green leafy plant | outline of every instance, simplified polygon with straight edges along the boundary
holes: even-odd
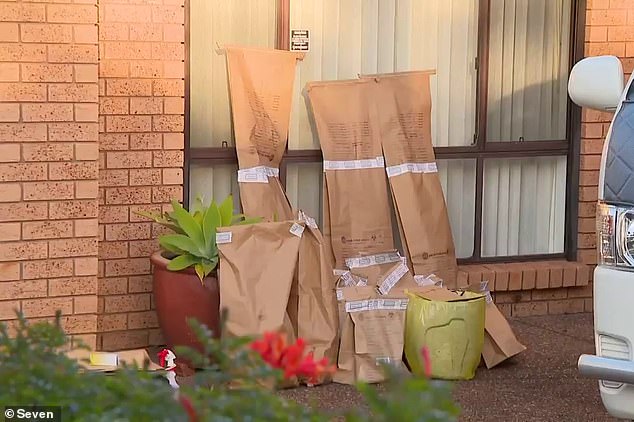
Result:
[[[249,218],[241,214],[234,214],[233,199],[230,194],[219,206],[213,200],[209,205],[205,205],[201,197],[197,198],[191,210],[187,211],[177,200],[172,201],[172,211],[163,213],[137,212],[138,215],[151,219],[157,223],[171,229],[174,233],[159,236],[159,244],[166,253],[165,255],[170,261],[166,268],[172,271],[181,271],[192,266],[201,281],[217,267],[218,261],[218,251],[216,241],[216,228],[236,225],[257,223],[262,220],[258,218]]]
[[[0,323],[0,404],[17,406],[40,405],[61,406],[64,421],[251,421],[255,422],[304,421],[322,422],[333,420],[383,422],[398,421],[402,422],[455,421],[459,410],[452,401],[449,383],[413,377],[406,372],[385,366],[389,379],[381,388],[360,383],[358,388],[366,402],[367,410],[363,410],[362,406],[335,414],[329,414],[280,397],[273,389],[263,387],[262,379],[282,380],[285,368],[273,368],[253,346],[253,339],[241,337],[215,339],[206,326],[190,321],[192,327],[204,348],[203,354],[191,349],[179,348],[175,350],[177,357],[188,357],[205,369],[198,372],[190,382],[182,382],[177,394],[168,384],[161,371],[151,372],[140,370],[147,368],[125,367],[111,374],[83,372],[77,363],[60,351],[69,345],[69,340],[61,329],[59,312],[54,323],[45,322],[29,323],[20,314],[11,334],[4,323]]]

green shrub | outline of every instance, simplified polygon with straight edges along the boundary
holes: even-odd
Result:
[[[15,335],[10,336],[6,327],[0,323],[0,405],[53,405],[62,406],[63,421],[267,421],[329,421],[334,416],[301,406],[278,396],[273,389],[263,385],[263,381],[281,380],[283,373],[265,363],[262,358],[249,347],[253,340],[246,338],[214,339],[207,327],[192,322],[192,326],[206,349],[204,354],[191,350],[176,349],[176,355],[189,358],[207,368],[195,375],[193,385],[182,385],[180,390],[172,390],[161,373],[141,371],[136,368],[124,368],[112,374],[81,372],[79,365],[59,351],[69,343],[60,326],[58,314],[57,323],[29,323],[20,315]],[[426,379],[414,378],[405,373],[386,367],[390,374],[387,391],[378,392],[374,386],[360,384],[359,388],[372,414],[364,414],[356,408],[343,416],[347,421],[450,421],[456,419],[458,411],[451,399],[449,384],[431,382]]]

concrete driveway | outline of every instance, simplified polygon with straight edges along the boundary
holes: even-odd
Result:
[[[455,397],[462,409],[462,421],[616,421],[608,416],[601,403],[597,382],[579,377],[576,368],[577,357],[583,353],[593,353],[592,314],[565,315],[515,318],[510,321],[521,341],[527,346],[528,350],[510,362],[504,363],[493,369],[480,368],[475,379],[467,382],[459,382],[455,387]],[[334,384],[309,389],[303,388],[281,392],[284,396],[305,404],[317,404],[325,409],[338,410],[360,406],[360,399],[352,387]]]

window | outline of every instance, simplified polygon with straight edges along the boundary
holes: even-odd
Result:
[[[582,37],[576,27],[583,10],[575,0],[189,0],[189,28],[188,131],[189,199],[199,194],[219,199],[233,192],[238,206],[237,161],[233,145],[225,57],[215,52],[217,45],[234,44],[287,48],[289,29],[310,29],[310,53],[298,64],[287,152],[280,172],[290,200],[316,217],[321,216],[321,151],[307,114],[303,88],[308,81],[355,78],[359,74],[436,68],[432,83],[432,131],[441,180],[445,194],[458,256],[465,262],[574,255],[573,221],[576,183],[575,144],[572,140],[578,112],[567,99],[567,77]]]

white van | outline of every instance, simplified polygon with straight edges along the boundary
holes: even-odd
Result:
[[[615,112],[603,149],[599,182],[599,201],[597,205],[597,236],[598,264],[594,273],[594,326],[596,355],[583,355],[579,358],[578,367],[581,374],[599,380],[600,397],[611,416],[624,419],[634,419],[634,92],[633,75],[625,87],[621,62],[614,56],[588,57],[577,63],[571,72],[568,89],[571,99],[580,106],[598,110]]]

